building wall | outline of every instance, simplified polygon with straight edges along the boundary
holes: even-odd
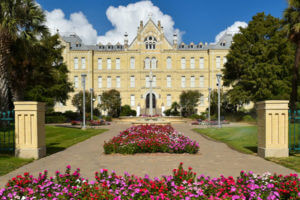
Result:
[[[216,74],[221,72],[223,65],[224,58],[228,52],[228,49],[209,49],[204,47],[203,49],[188,50],[176,48],[166,40],[163,34],[163,29],[158,25],[157,27],[151,20],[144,26],[140,25],[136,39],[126,48],[126,40],[123,51],[100,51],[96,49],[79,50],[70,48],[70,43],[64,41],[65,48],[63,56],[69,70],[69,80],[74,83],[74,77],[78,76],[78,86],[71,95],[65,106],[60,104],[55,105],[55,110],[63,112],[69,110],[75,111],[77,109],[71,105],[72,96],[82,90],[81,83],[81,74],[87,74],[86,83],[86,90],[93,88],[96,96],[95,107],[98,103],[98,96],[104,91],[112,89],[116,89],[120,92],[122,100],[122,105],[131,105],[131,95],[135,96],[135,104],[131,106],[135,111],[140,104],[141,110],[141,114],[146,114],[146,96],[149,92],[149,88],[146,87],[146,76],[150,74],[150,69],[145,69],[145,61],[147,57],[150,58],[150,64],[153,57],[157,60],[156,69],[152,69],[152,73],[156,76],[156,86],[152,89],[156,96],[156,113],[161,115],[161,109],[164,105],[165,109],[171,108],[167,103],[167,95],[171,95],[172,102],[176,101],[179,102],[179,96],[183,90],[199,90],[203,95],[204,103],[198,105],[198,113],[205,111],[208,106],[208,88],[216,89]],[[149,36],[157,37],[156,49],[146,49],[144,39]],[[130,77],[135,76],[135,87],[130,87]],[[216,57],[220,56],[220,68],[216,68]],[[167,68],[167,57],[171,57],[171,69]],[[204,57],[204,68],[200,70],[200,58]],[[184,70],[181,66],[181,59],[185,57],[186,65]],[[167,88],[167,76],[171,76],[171,87]],[[182,76],[185,76],[186,85],[184,89],[181,85]],[[78,69],[74,69],[74,58],[78,58]],[[85,69],[81,69],[81,58],[85,58]],[[195,76],[195,86],[191,88],[191,76]],[[134,70],[130,66],[130,61],[133,57],[135,61]],[[98,59],[102,58],[102,69],[98,69]],[[200,76],[204,76],[204,85],[200,88]],[[98,88],[98,77],[102,77],[102,87]],[[111,77],[111,87],[107,88],[107,77]],[[117,88],[116,77],[120,76],[120,88]],[[195,67],[191,70],[191,58],[195,59]],[[120,59],[120,69],[116,69],[116,59]],[[107,59],[111,59],[111,69],[108,69],[107,63]]]

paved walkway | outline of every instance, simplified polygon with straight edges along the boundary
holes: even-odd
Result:
[[[227,176],[231,175],[235,177],[238,176],[241,170],[250,171],[257,173],[262,173],[267,171],[280,173],[284,174],[295,173],[294,171],[263,159],[259,157],[240,153],[229,148],[225,144],[208,140],[191,130],[193,127],[188,124],[174,124],[175,128],[191,138],[198,141],[200,145],[200,149],[199,153],[195,155],[185,154],[148,154],[126,155],[104,155],[102,146],[104,142],[117,135],[122,130],[130,126],[129,124],[112,124],[109,131],[93,137],[83,142],[77,144],[65,150],[33,162],[18,169],[4,176],[0,177],[0,188],[11,178],[17,175],[25,172],[29,172],[35,175],[47,168],[49,175],[54,175],[56,170],[64,171],[66,166],[70,164],[73,169],[80,168],[82,176],[93,180],[94,172],[104,168],[111,170],[115,170],[120,175],[126,171],[141,176],[148,174],[152,177],[163,175],[168,175],[172,173],[172,169],[176,168],[182,161],[185,167],[191,166],[198,175],[203,174],[215,177],[221,174]]]

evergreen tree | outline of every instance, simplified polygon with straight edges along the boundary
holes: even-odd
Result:
[[[191,115],[196,113],[196,108],[198,105],[199,100],[202,95],[199,91],[195,90],[196,91],[190,90],[186,91],[182,91],[182,92],[180,95],[180,99],[181,115],[184,117],[192,116]]]
[[[112,117],[118,117],[120,116],[121,108],[121,101],[120,92],[114,89],[111,90],[107,91],[106,91],[102,93],[101,98],[101,104],[99,105],[100,109],[107,111],[108,111],[108,115]]]
[[[285,33],[282,29],[282,22],[281,20],[270,15],[266,15],[263,13],[258,13],[249,23],[247,28],[240,28],[240,33],[235,35],[233,38],[233,43],[227,56],[227,62],[223,70],[224,75],[223,80],[225,86],[232,86],[228,94],[232,103],[240,105],[251,101],[255,102],[270,99],[289,99],[291,90],[291,69],[292,69],[294,49],[292,45],[288,40]]]
[[[294,111],[296,108],[296,104],[298,95],[299,75],[300,52],[300,0],[290,0],[288,1],[289,5],[288,8],[285,10],[284,15],[284,29],[288,34],[288,36],[289,40],[293,42],[296,46],[296,50],[294,60],[294,64],[293,71],[292,76],[293,74],[292,84],[291,103],[291,107]]]

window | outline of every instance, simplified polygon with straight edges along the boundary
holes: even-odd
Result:
[[[149,88],[150,86],[150,79],[149,75],[147,75],[145,81],[146,79],[146,88]]]
[[[132,76],[130,78],[130,87],[133,88],[135,87],[135,78],[136,77]]]
[[[169,88],[173,87],[171,85],[171,76],[169,74],[167,77],[167,87]]]
[[[117,58],[116,61],[116,69],[120,69],[120,58]]]
[[[132,95],[130,97],[130,104],[131,106],[135,106],[135,97],[136,96]]]
[[[136,58],[132,57],[130,59],[130,68],[133,69],[135,68],[135,59]]]
[[[171,94],[168,94],[167,97],[167,106],[169,106],[170,107],[172,103],[172,101]]]
[[[223,64],[224,66],[227,62],[227,59],[224,55],[223,60]]]
[[[190,68],[193,69],[195,68],[195,60],[193,56],[190,61]]]
[[[186,61],[185,58],[181,58],[181,69],[185,69],[186,65]]]
[[[219,69],[220,67],[220,56],[217,56],[216,59],[216,68]]]
[[[152,58],[151,63],[151,67],[152,69],[156,69],[156,62],[157,64],[156,58]]]
[[[200,57],[199,61],[200,69],[204,69],[204,58],[202,57]]]
[[[78,58],[76,56],[74,59],[74,69],[78,69]]]
[[[171,57],[168,57],[167,60],[167,69],[171,69],[172,67],[172,62]]]
[[[200,98],[200,105],[204,105],[204,97],[202,95]]]
[[[120,76],[117,76],[116,79],[116,87],[119,88],[121,87],[121,81]]]
[[[101,95],[98,95],[98,99],[97,97],[98,100],[98,104],[101,104]]]
[[[111,68],[111,59],[109,57],[107,60],[107,69],[110,70]]]
[[[181,87],[184,88],[185,88],[186,82],[185,83],[186,79],[185,81],[185,76],[182,76],[181,79]]]
[[[156,38],[152,36],[147,36],[149,37],[146,37],[144,41],[146,49],[155,49],[157,40],[156,39]]]
[[[98,70],[102,70],[102,58],[98,58]]]
[[[145,60],[145,69],[150,69],[150,59],[147,57]]]
[[[190,87],[193,87],[191,88],[195,87],[195,76],[191,76],[190,81]]]
[[[102,77],[100,76],[98,76],[98,88],[102,88]]]
[[[85,57],[82,57],[81,60],[81,68],[84,69],[86,68],[86,62]]]
[[[107,79],[107,88],[111,88],[111,76],[108,76]]]
[[[200,85],[199,85],[202,89],[204,86],[204,76],[200,76],[199,82],[200,80]]]
[[[157,76],[153,75],[152,80],[152,87],[156,87],[156,77]]]
[[[78,88],[79,84],[78,80],[79,82],[78,77],[79,76],[74,76],[74,87],[77,88]]]

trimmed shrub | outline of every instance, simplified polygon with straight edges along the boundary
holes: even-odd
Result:
[[[48,123],[64,123],[68,120],[67,119],[65,116],[61,115],[59,116],[46,116],[45,118],[45,122]]]

